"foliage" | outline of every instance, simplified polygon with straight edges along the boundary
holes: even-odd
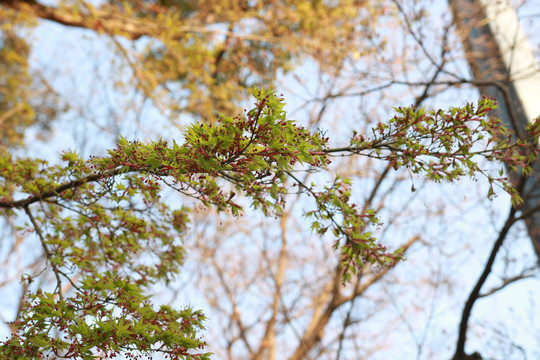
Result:
[[[396,109],[397,115],[386,124],[379,123],[367,136],[355,134],[347,147],[329,148],[323,133],[309,131],[286,117],[283,99],[271,91],[253,88],[254,108],[233,118],[221,115],[216,124],[194,123],[185,129],[183,142],[170,145],[162,139],[146,144],[121,138],[107,156],[83,161],[76,153],[66,152],[62,156],[66,166],[50,166],[43,160],[3,156],[0,160],[0,206],[7,217],[23,209],[29,222],[19,230],[34,233],[40,242],[56,281],[55,292],[46,292],[39,288],[27,294],[21,318],[14,324],[14,336],[1,345],[0,350],[7,357],[28,358],[57,356],[88,359],[98,353],[106,355],[167,353],[172,359],[207,359],[211,354],[198,352],[206,345],[198,336],[205,316],[189,308],[179,311],[163,306],[156,310],[145,291],[155,282],[168,280],[179,271],[184,255],[181,239],[189,222],[187,208],[172,209],[160,196],[164,186],[238,217],[243,211],[238,199],[249,199],[252,207],[269,216],[282,214],[287,196],[292,193],[306,194],[314,199],[315,208],[306,212],[314,231],[321,235],[331,230],[339,253],[343,282],[349,282],[358,270],[368,265],[393,266],[401,259],[401,249],[390,252],[374,238],[373,229],[379,225],[375,210],[359,208],[350,201],[350,180],[338,178],[330,185],[303,183],[296,174],[304,169],[314,172],[327,168],[332,154],[369,156],[389,162],[395,167],[405,167],[436,181],[455,181],[464,176],[486,176],[491,183],[499,184],[518,199],[507,178],[494,176],[478,167],[473,157],[481,156],[493,161],[509,161],[526,173],[539,152],[534,143],[526,141],[539,135],[538,121],[531,125],[528,139],[516,140],[509,136],[508,141],[494,144],[484,135],[497,136],[510,133],[496,120],[486,120],[487,113],[496,106],[493,100],[481,99],[476,106],[469,104],[463,107],[429,112],[411,107]],[[71,293],[64,293],[63,286],[67,281],[72,287]],[[29,285],[36,279],[27,275],[24,280]]]
[[[0,15],[0,112],[0,127],[2,135],[0,139],[4,145],[8,143],[17,144],[21,141],[22,133],[26,127],[33,122],[34,113],[32,108],[29,103],[29,93],[31,81],[31,77],[28,71],[28,59],[30,48],[26,41],[16,31],[17,26],[28,21],[23,18],[25,17],[15,12],[1,10]]]
[[[50,5],[27,1],[8,1],[3,6],[30,17],[35,16],[76,27],[87,29],[110,36],[119,56],[132,71],[132,79],[114,79],[119,87],[134,87],[161,106],[169,114],[186,112],[204,119],[214,118],[216,112],[233,114],[246,89],[254,85],[272,85],[278,72],[286,72],[306,59],[316,61],[323,70],[331,72],[335,64],[344,62],[353,52],[355,56],[376,51],[381,45],[373,39],[372,28],[382,10],[380,6],[363,1],[351,0],[337,2],[292,0],[282,1],[160,1],[104,1],[97,5],[90,2],[69,0]],[[136,50],[124,45],[119,39],[140,40]]]
[[[23,145],[24,132],[29,127],[37,124],[42,132],[50,128],[50,123],[58,113],[66,109],[59,104],[56,95],[44,81],[32,71],[29,61],[32,48],[30,42],[29,30],[33,28],[36,22],[34,18],[26,14],[1,7],[0,12],[0,131],[0,151],[4,151],[6,146],[14,147]]]
[[[52,293],[45,293],[40,290],[28,296],[23,315],[19,322],[24,325],[24,331],[17,333],[2,345],[2,353],[6,358],[29,359],[53,356],[69,359],[93,359],[97,356],[114,357],[120,354],[135,357],[137,353],[149,356],[155,353],[166,353],[173,359],[208,359],[209,354],[188,352],[192,349],[202,349],[205,344],[195,337],[197,330],[201,329],[204,318],[202,314],[189,308],[179,311],[163,305],[156,311],[148,301],[148,296],[143,296],[139,287],[117,274],[106,272],[96,278],[86,277],[81,280],[74,296],[69,298],[57,297]]]

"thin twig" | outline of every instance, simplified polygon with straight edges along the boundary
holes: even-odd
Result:
[[[28,206],[25,206],[24,209],[30,220],[39,238],[45,253],[55,275],[57,282],[56,292],[59,296],[60,300],[63,300],[62,289],[62,284],[57,266],[53,263],[52,258],[53,254],[49,250],[46,243],[45,238],[34,217]]]

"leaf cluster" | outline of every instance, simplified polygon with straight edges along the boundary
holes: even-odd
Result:
[[[158,311],[154,309],[139,287],[131,283],[129,279],[106,271],[97,277],[83,277],[74,296],[65,299],[56,297],[54,293],[45,293],[40,289],[35,293],[28,296],[23,309],[23,316],[13,325],[20,330],[10,339],[3,344],[0,349],[6,358],[29,359],[41,358],[94,359],[98,356],[112,358],[122,354],[130,358],[150,357],[155,353],[167,354],[170,359],[185,359],[202,360],[209,359],[210,354],[197,352],[206,345],[197,336],[197,331],[203,328],[204,317],[200,312],[187,308],[179,311],[167,306],[161,306]]]
[[[420,174],[436,182],[443,181],[453,182],[465,176],[475,179],[479,176],[484,176],[490,184],[488,195],[491,199],[494,194],[493,185],[499,186],[511,195],[514,204],[521,204],[521,198],[513,186],[511,176],[504,176],[504,167],[509,168],[509,174],[519,172],[525,176],[532,175],[532,165],[538,157],[539,120],[537,119],[528,126],[524,138],[520,139],[496,117],[488,117],[489,112],[497,108],[496,100],[484,97],[476,104],[470,103],[462,107],[455,107],[448,110],[436,110],[428,111],[423,108],[406,107],[394,109],[397,114],[387,123],[380,123],[372,129],[372,136],[368,139],[361,135],[355,135],[351,140],[351,147],[346,150],[358,153],[368,151],[370,156],[389,161],[395,169],[406,168],[415,174]],[[495,175],[479,167],[479,157],[499,165],[499,172]]]

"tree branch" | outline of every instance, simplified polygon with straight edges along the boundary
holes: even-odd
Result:
[[[501,285],[494,287],[486,292],[478,295],[478,298],[486,297],[491,295],[503,289],[507,286],[516,282],[523,279],[534,277],[535,275],[534,271],[538,268],[535,266],[534,268],[530,269],[526,269],[520,274],[513,276],[512,277],[503,279],[503,281]],[[525,273],[528,271],[533,271],[530,273]]]
[[[71,181],[58,186],[52,190],[30,196],[25,199],[18,200],[14,201],[7,201],[0,198],[0,208],[25,208],[34,203],[39,202],[52,197],[56,196],[65,191],[71,189],[76,188],[87,183],[96,181],[102,178],[109,176],[114,176],[119,174],[120,169],[116,169],[104,174],[103,173],[93,174],[80,179]]]
[[[461,322],[459,327],[459,331],[455,354],[454,353],[453,360],[464,360],[467,358],[464,350],[466,338],[468,323],[474,304],[480,296],[480,291],[492,269],[496,256],[502,245],[511,227],[515,224],[516,220],[515,216],[517,211],[516,207],[511,207],[510,212],[504,225],[500,232],[498,237],[494,244],[489,257],[485,265],[484,270],[470,294],[463,309]]]
[[[350,296],[344,296],[341,292],[341,277],[342,269],[337,265],[329,302],[319,316],[313,318],[312,322],[302,338],[294,354],[288,360],[299,360],[307,358],[307,354],[322,338],[324,330],[335,310],[364,293],[368,288],[379,280],[390,271],[391,267],[387,267],[369,280],[361,286],[357,286],[355,290]],[[400,247],[403,254],[421,237],[415,236]]]
[[[31,15],[39,18],[52,21],[66,26],[83,28],[100,32],[107,30],[124,36],[132,40],[136,40],[145,35],[156,33],[159,29],[159,25],[145,20],[141,20],[131,16],[127,16],[111,9],[96,9],[93,16],[82,11],[75,11],[69,8],[55,7],[44,5],[34,0],[2,0],[0,3],[16,11]]]
[[[282,288],[285,276],[286,268],[286,260],[288,249],[288,240],[287,233],[288,221],[290,213],[286,212],[281,216],[280,221],[281,234],[282,242],[277,265],[277,274],[271,276],[274,282],[274,291],[271,308],[271,318],[267,321],[264,334],[261,340],[258,351],[253,357],[254,360],[259,360],[263,359],[274,360],[276,353],[275,335],[276,331],[277,316],[279,311],[279,306],[282,295]]]
[[[52,255],[48,248],[46,243],[45,238],[32,213],[27,204],[24,209],[30,220],[39,238],[47,258],[47,259],[51,265],[53,271],[57,281],[56,291],[58,295],[61,300],[63,299],[62,288],[62,284],[59,273],[60,273],[59,269],[58,269],[56,264],[53,263],[52,259]]]
[[[204,33],[225,35],[234,38],[238,38],[255,41],[270,42],[278,41],[278,37],[235,33],[231,31],[205,27],[198,24],[187,24],[175,26],[174,30],[161,19],[149,17],[136,17],[124,14],[113,6],[96,8],[92,8],[90,14],[85,8],[74,12],[72,8],[55,7],[42,4],[34,0],[0,0],[0,4],[16,11],[67,26],[87,29],[111,35],[119,35],[134,41],[144,36],[174,40],[182,38],[188,33]],[[89,3],[85,2],[86,7],[91,7]],[[213,24],[208,21],[204,25]],[[181,21],[175,17],[175,21]]]

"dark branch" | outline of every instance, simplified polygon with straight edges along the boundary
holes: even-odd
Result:
[[[480,291],[492,269],[496,257],[510,229],[518,220],[516,216],[518,209],[511,207],[510,212],[504,225],[500,232],[498,237],[494,244],[489,257],[484,267],[484,269],[476,284],[470,294],[466,302],[462,313],[455,353],[452,360],[466,360],[466,355],[464,350],[469,319],[474,305],[476,301],[480,296]],[[521,191],[524,182],[523,177],[518,190]]]
[[[0,200],[0,208],[25,208],[34,203],[42,201],[49,198],[57,196],[63,192],[67,190],[76,188],[87,183],[96,181],[102,178],[109,176],[114,176],[119,173],[119,169],[110,172],[106,174],[96,174],[90,175],[80,179],[71,181],[61,185],[57,187],[52,190],[30,196],[25,199],[18,200],[14,201],[10,201]]]

